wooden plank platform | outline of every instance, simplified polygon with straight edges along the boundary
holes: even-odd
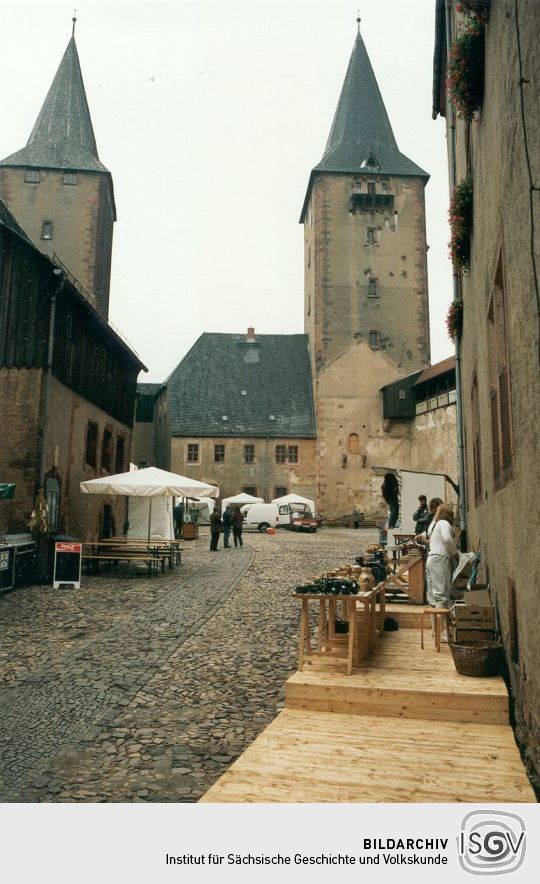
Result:
[[[423,652],[420,648],[420,632],[414,628],[386,634],[378,643],[372,656],[356,666],[351,676],[344,675],[331,656],[311,658],[304,670],[293,675],[285,684],[285,706],[290,709],[403,718],[427,719],[509,725],[508,695],[502,678],[472,678],[460,675],[456,672],[448,646],[442,646],[440,654],[436,652],[430,636]]]
[[[285,709],[201,799],[204,803],[288,802],[535,802],[535,796],[527,778],[509,726],[423,720],[393,719],[386,717],[337,714]]]
[[[418,605],[411,603],[403,603],[387,602],[385,608],[385,615],[392,617],[398,622],[400,629],[415,628],[420,629],[420,618],[424,605]]]

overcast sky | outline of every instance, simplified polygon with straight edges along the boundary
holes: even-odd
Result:
[[[163,381],[202,332],[242,332],[251,324],[259,334],[303,332],[303,235],[298,221],[310,171],[321,159],[356,35],[357,2],[345,0],[147,0],[80,0],[77,6],[76,40],[101,161],[112,171],[118,215],[114,236],[110,317],[150,368],[143,381]],[[448,193],[444,125],[431,119],[431,82],[435,0],[359,0],[362,32],[400,150],[432,175],[426,189],[432,352],[433,363],[453,352],[443,323],[452,290],[447,221]],[[25,145],[69,39],[73,6],[65,2],[17,0],[4,10],[0,77],[2,100],[1,159]]]

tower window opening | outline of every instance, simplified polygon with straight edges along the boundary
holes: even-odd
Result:
[[[72,172],[64,172],[63,177],[63,185],[77,185],[77,174]]]
[[[377,278],[370,277],[368,281],[368,297],[378,297],[379,295],[378,286],[378,282]]]
[[[33,169],[27,169],[25,175],[25,183],[33,183],[35,184],[40,183],[40,171]]]
[[[41,240],[53,240],[53,221],[47,220],[42,222]]]
[[[374,182],[368,182],[367,186],[367,190],[368,194],[375,194],[376,192],[376,186]]]
[[[369,343],[370,347],[374,348],[378,348],[380,345],[380,331],[370,330],[369,335]]]
[[[368,228],[367,231],[367,244],[371,246],[375,245],[376,243],[376,229],[374,228]]]

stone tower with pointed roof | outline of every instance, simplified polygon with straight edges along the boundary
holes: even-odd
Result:
[[[0,162],[0,195],[23,228],[38,247],[49,256],[56,255],[84,288],[99,311],[107,318],[108,312],[113,226],[116,219],[112,176],[100,161],[84,87],[75,40],[72,36],[25,147]]]
[[[371,466],[406,466],[409,459],[408,444],[403,445],[408,429],[383,420],[380,387],[429,364],[430,356],[424,189],[429,175],[399,151],[362,37],[358,32],[322,161],[312,170],[300,219],[304,226],[305,256],[305,331],[309,336],[317,420],[318,448],[317,497],[321,511],[328,517],[350,512],[354,505],[368,513],[380,509],[380,478],[374,476]]]

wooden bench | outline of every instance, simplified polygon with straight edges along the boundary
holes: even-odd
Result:
[[[144,562],[148,567],[150,576],[157,574],[160,563],[163,571],[164,564],[159,558],[155,550],[147,546],[122,544],[110,541],[83,543],[82,560],[95,564],[95,572],[98,572],[100,561],[109,563],[126,562]]]

